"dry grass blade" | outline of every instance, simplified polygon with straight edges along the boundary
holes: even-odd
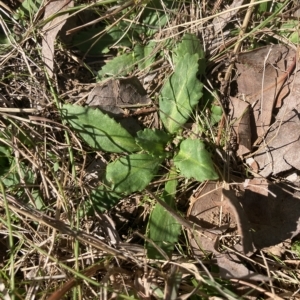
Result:
[[[248,286],[260,292],[261,292],[267,296],[271,298],[269,299],[280,300],[284,300],[284,298],[282,298],[273,294],[258,286],[242,280],[232,279],[230,280],[233,282],[237,282],[246,286]]]
[[[48,300],[58,300],[65,296],[66,293],[72,289],[72,288],[81,283],[77,278],[72,278],[72,279],[65,283],[58,291],[54,292],[51,296],[46,299]],[[90,277],[94,275],[99,269],[105,269],[105,268],[104,264],[100,263],[87,269],[82,271],[82,274],[88,277]]]
[[[0,295],[9,299],[148,299],[246,299],[296,299],[299,292],[299,276],[300,246],[296,246],[299,239],[299,160],[295,149],[287,151],[286,144],[298,146],[299,118],[298,53],[280,62],[269,49],[289,48],[295,51],[299,43],[298,26],[299,6],[296,1],[240,1],[180,1],[54,0],[0,1],[0,181],[4,186],[0,198]],[[161,97],[169,104],[177,89],[185,92],[179,98],[192,104],[183,121],[179,121],[183,106],[176,100],[170,107],[171,114],[159,115],[163,108]],[[257,107],[261,108],[258,121],[268,133],[261,144],[255,144],[251,137],[257,128],[249,128]],[[111,145],[103,150],[103,135],[110,141],[114,135],[120,138],[120,131],[128,130],[128,137],[117,154]],[[65,116],[71,111],[70,107],[75,108],[71,120],[84,116],[75,129]],[[242,88],[243,84],[248,87],[255,77],[259,83],[250,96]],[[164,119],[180,125],[171,135]],[[278,171],[278,163],[284,162],[293,174]],[[226,181],[205,180],[204,171]],[[221,194],[223,185],[230,186],[230,199]],[[268,178],[258,178],[264,162]],[[204,148],[207,160],[195,159]],[[150,160],[142,173],[143,156]],[[185,80],[190,75],[193,79],[190,88]],[[258,69],[258,56],[263,56],[262,65]],[[151,247],[159,254],[152,260]],[[236,139],[230,132],[230,125],[237,134]],[[275,75],[268,82],[270,68]],[[246,156],[255,160],[250,167]],[[206,191],[208,184],[214,184],[213,190]],[[133,78],[140,83],[140,89],[133,83]],[[189,60],[194,70],[186,69]],[[238,99],[238,104],[230,100],[231,96]],[[149,234],[154,226],[157,235]],[[275,155],[273,148],[283,150]],[[94,114],[99,109],[107,113]],[[244,55],[249,61],[240,62]],[[165,85],[170,89],[163,95]],[[124,148],[129,139],[130,147]]]

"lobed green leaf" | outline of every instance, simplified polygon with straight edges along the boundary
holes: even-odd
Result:
[[[101,81],[105,76],[112,77],[124,76],[128,74],[133,70],[136,63],[136,59],[133,54],[129,53],[126,53],[119,56],[114,57],[113,59],[106,63],[98,73],[97,76],[99,81]]]
[[[163,159],[155,158],[148,154],[134,154],[120,158],[112,163],[108,164],[106,172],[106,183],[111,187],[114,192],[122,194],[128,195],[134,192],[141,191],[149,184],[157,172],[160,165]]]
[[[196,35],[188,33],[186,33],[183,37],[180,43],[178,44],[173,53],[173,61],[175,65],[176,66],[180,60],[184,58],[184,57],[187,53],[191,55],[195,54],[198,55],[198,59],[203,59],[205,58],[205,54],[202,46],[199,39]],[[201,69],[205,70],[205,64],[204,66],[203,64]]]
[[[135,56],[138,63],[138,66],[139,70],[142,70],[146,69],[151,66],[155,59],[156,52],[153,52],[155,47],[158,44],[152,41],[145,45],[146,46],[138,44],[137,44],[134,49]]]
[[[198,65],[198,54],[190,55],[188,52],[178,63],[175,69],[175,71],[167,81],[163,87],[159,97],[160,115],[162,121],[165,127],[170,133],[174,133],[182,127],[190,117],[194,108],[198,103],[202,95],[203,84],[197,79]]]
[[[135,139],[118,123],[113,119],[108,116],[101,111],[97,109],[87,107],[83,107],[75,105],[65,104],[62,109],[62,117],[80,136],[90,147],[96,150],[100,150],[119,153],[124,152],[134,152],[140,150],[139,146],[135,143]]]
[[[218,175],[215,170],[210,154],[205,148],[204,143],[198,140],[187,139],[182,141],[180,145],[180,150],[178,154],[174,158],[174,164],[186,178],[193,178],[199,181],[212,180],[218,180]]]
[[[141,148],[153,156],[160,157],[165,157],[166,153],[164,149],[168,142],[170,141],[171,137],[170,135],[163,131],[155,129],[153,130],[147,128],[142,131],[137,132],[136,142]]]

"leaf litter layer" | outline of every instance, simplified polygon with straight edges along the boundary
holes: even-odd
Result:
[[[235,0],[229,6],[223,1],[199,7],[197,3],[177,3],[156,1],[115,3],[54,1],[44,9],[40,1],[25,0],[18,8],[5,6],[2,19],[1,148],[1,218],[4,249],[1,253],[1,291],[5,297],[14,298],[25,290],[32,290],[36,297],[59,299],[72,293],[82,300],[103,292],[110,299],[119,297],[173,299],[178,297],[204,299],[215,296],[228,299],[251,299],[255,298],[292,299],[299,283],[296,266],[299,261],[296,246],[290,247],[299,233],[297,181],[299,167],[297,155],[298,132],[297,72],[295,68],[298,58],[293,46],[298,40],[291,28],[297,13],[294,2],[285,1],[272,6],[267,2],[252,6]],[[271,33],[269,29],[275,21],[278,28]],[[263,287],[253,284],[253,280],[265,282]],[[37,279],[41,284],[40,288],[32,289]]]

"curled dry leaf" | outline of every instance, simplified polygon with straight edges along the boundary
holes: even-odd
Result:
[[[221,242],[225,236],[230,236],[234,242],[236,237],[240,237],[242,241],[230,248],[247,255],[251,255],[255,249],[262,249],[277,245],[286,240],[291,239],[300,233],[300,203],[299,198],[291,188],[277,184],[270,185],[265,179],[253,179],[251,180],[246,180],[238,195],[233,191],[223,190],[215,183],[207,183],[190,206],[188,214],[190,220],[203,228],[202,232],[193,231],[193,236],[189,236],[191,247],[196,255],[203,255],[207,250],[215,255],[220,271],[220,275],[226,278],[230,277],[256,279],[261,280],[266,279],[247,269],[242,263],[240,257],[233,252],[221,252],[220,249]]]
[[[49,76],[51,77],[53,76],[53,72],[54,60],[53,62],[54,54],[54,43],[57,35],[65,23],[68,17],[68,14],[64,14],[56,17],[52,20],[47,23],[43,28],[44,36],[42,43],[42,57],[47,69]],[[74,6],[73,0],[54,0],[48,2],[45,7],[44,20],[63,10]]]
[[[261,280],[263,278],[249,270],[243,264],[238,256],[234,252],[220,251],[221,243],[223,239],[222,235],[231,236],[231,241],[235,241],[234,251],[238,251],[244,254],[251,254],[254,249],[252,243],[252,239],[248,221],[238,200],[234,197],[228,197],[227,193],[222,194],[222,188],[215,183],[209,181],[197,196],[196,194],[196,199],[191,205],[188,212],[189,219],[203,228],[203,232],[193,232],[193,236],[189,236],[191,247],[196,255],[202,255],[207,251],[215,255],[220,272],[221,277],[228,278],[247,278],[255,280],[257,279]]]

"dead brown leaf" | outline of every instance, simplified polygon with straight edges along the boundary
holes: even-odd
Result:
[[[241,0],[234,0],[228,8],[229,9],[222,14],[219,14],[214,18],[212,22],[213,26],[213,32],[216,34],[218,34],[230,21],[238,12],[240,9],[241,4],[242,6],[243,1]]]
[[[296,195],[291,188],[276,184],[271,185],[264,179],[254,179],[250,180],[246,180],[243,187],[237,196],[235,191],[222,190],[218,184],[210,182],[200,192],[189,208],[188,215],[189,219],[203,228],[202,232],[193,231],[193,236],[189,236],[191,247],[196,255],[202,255],[207,251],[214,254],[219,268],[221,277],[230,278],[230,277],[256,279],[261,280],[266,279],[256,274],[249,270],[243,265],[240,257],[233,252],[220,250],[221,241],[225,238],[230,237],[230,243],[234,241],[235,245],[228,247],[245,255],[251,255],[255,249],[262,249],[276,245],[288,239],[291,239],[300,233],[300,202]]]
[[[250,152],[252,147],[251,140],[250,114],[250,105],[246,102],[234,97],[230,97],[230,104],[231,118],[233,121],[232,128],[233,134],[237,139],[238,148],[237,151],[238,156],[242,156]]]
[[[219,244],[223,236],[230,236],[235,242],[233,249],[245,254],[251,254],[253,250],[251,234],[247,219],[244,215],[243,210],[239,202],[233,197],[228,198],[227,196],[223,197],[222,188],[215,183],[211,182],[206,184],[190,207],[188,212],[188,216],[190,220],[199,225],[204,229],[202,232],[195,232],[189,237],[191,246],[196,255],[202,255],[206,251],[211,252],[215,255],[220,272],[220,276],[224,278],[242,278],[261,279],[263,278],[255,274],[246,267],[238,256],[234,252],[220,251]],[[218,235],[212,232],[212,230],[219,231]]]
[[[292,75],[296,62],[296,54],[294,50],[282,45],[274,45],[265,47],[249,52],[240,54],[236,66],[238,74],[237,82],[240,100],[232,97],[230,108],[233,127],[233,135],[236,135],[239,147],[237,153],[240,157],[246,154],[251,150],[252,143],[256,140],[255,145],[261,143],[259,151],[255,154],[255,159],[259,166],[259,174],[265,177],[271,174],[277,174],[293,168],[300,170],[300,161],[297,153],[300,146],[299,134],[300,124],[300,103],[298,99],[300,88],[299,76]],[[275,122],[271,127],[272,115],[274,107],[281,107],[276,118]],[[253,111],[253,116],[248,114],[248,110],[251,110],[251,106]],[[251,142],[251,135],[255,137]],[[250,121],[254,120],[250,126]]]
[[[274,105],[279,94],[281,99],[285,96],[282,92],[282,86],[285,81],[292,72],[295,66],[295,51],[282,45],[271,45],[248,52],[239,54],[236,65],[238,76],[237,81],[238,89],[241,99],[247,102],[252,106],[255,123],[255,127],[252,131],[254,138],[261,137],[265,135],[271,123],[272,113]]]
[[[44,36],[42,43],[42,57],[47,69],[49,76],[51,77],[53,76],[54,56],[54,45],[56,37],[58,33],[61,29],[65,23],[68,17],[68,14],[64,14],[56,17],[52,20],[47,23],[43,28]],[[73,0],[52,0],[54,1],[49,1],[45,8],[44,19],[45,20],[51,16],[67,8],[74,6]]]
[[[300,233],[300,202],[298,197],[294,194],[294,190],[282,184],[269,184],[266,179],[260,179],[256,178],[245,182],[245,190],[238,198],[243,208],[244,215],[250,223],[254,245],[257,249],[261,249],[276,245],[288,239],[292,238]]]
[[[128,78],[116,79],[110,79],[106,82],[100,83],[91,91],[86,102],[87,105],[99,108],[110,116],[118,118],[121,125],[133,135],[142,128],[140,126],[135,118],[126,116],[126,112],[124,109],[132,109],[151,104],[151,99],[149,98],[145,89],[137,77],[133,76]]]
[[[89,95],[88,99],[86,103],[90,106],[95,106],[100,108],[104,111],[113,115],[125,114],[122,108],[129,108],[147,105],[151,103],[146,91],[137,77],[133,76],[128,78],[116,79],[111,79],[107,81],[96,86]]]
[[[279,111],[276,117],[276,121],[272,126],[267,134],[264,142],[261,146],[259,151],[254,157],[260,168],[260,175],[265,177],[271,174],[276,174],[295,168],[300,171],[300,161],[299,157],[300,141],[300,102],[299,98],[300,88],[300,78],[298,74],[294,79],[291,85],[291,93],[284,99],[284,104]]]

